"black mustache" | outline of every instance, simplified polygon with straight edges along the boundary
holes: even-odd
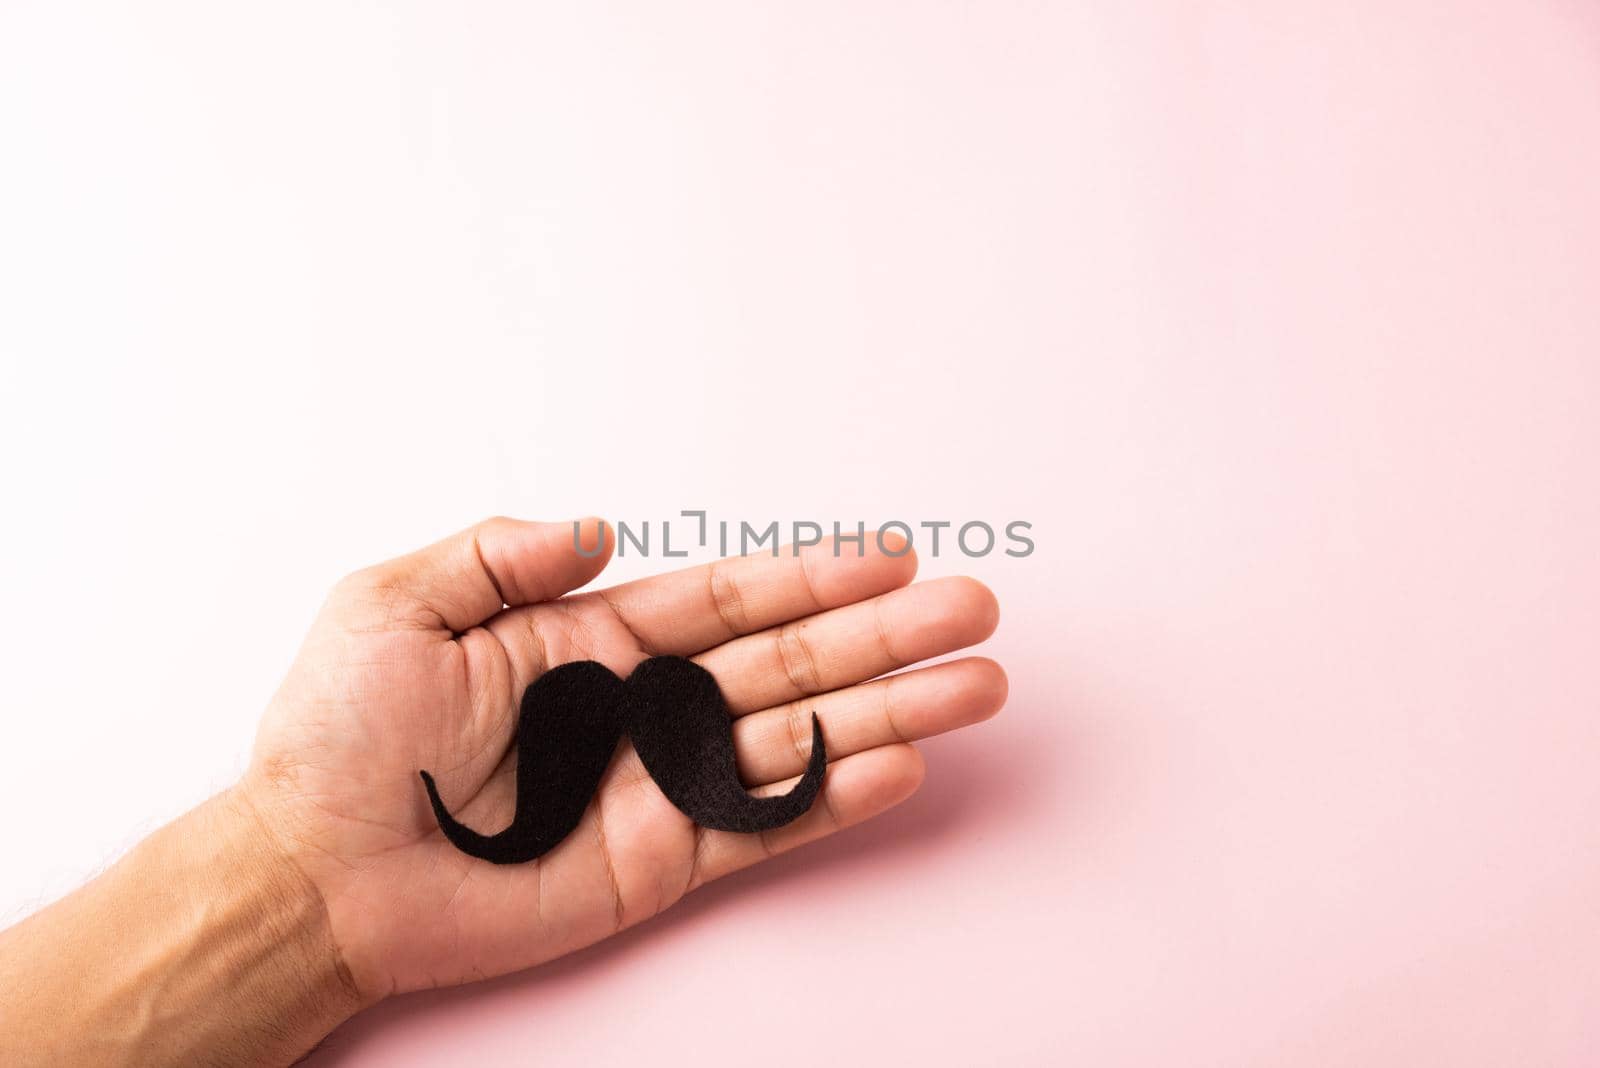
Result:
[[[510,827],[486,836],[462,825],[449,814],[428,771],[419,772],[442,832],[460,851],[498,864],[520,863],[537,858],[556,846],[579,822],[621,737],[627,733],[651,778],[678,809],[704,828],[748,833],[770,829],[791,822],[810,808],[822,784],[827,757],[819,721],[813,712],[811,753],[805,774],[788,794],[760,798],[749,795],[738,778],[730,717],[715,678],[699,665],[679,657],[656,657],[642,661],[625,681],[594,660],[568,663],[543,674],[528,687],[522,699],[517,738],[516,807]]]

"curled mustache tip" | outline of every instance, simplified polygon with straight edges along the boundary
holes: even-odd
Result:
[[[792,822],[811,808],[824,784],[827,756],[819,719],[813,711],[811,749],[805,772],[789,791],[781,795],[753,796],[747,792],[737,778],[723,780],[725,786],[709,799],[702,796],[680,797],[669,795],[669,800],[705,828],[742,833],[754,833],[777,828]]]
[[[818,716],[813,712],[811,716],[812,722],[811,750],[806,769],[798,782],[786,794],[763,798],[750,798],[766,808],[756,816],[762,825],[754,829],[761,830],[772,829],[792,821],[810,809],[823,786],[827,762],[826,749]]]
[[[495,835],[484,835],[461,824],[450,815],[440,796],[434,779],[426,770],[419,771],[436,819],[443,834],[461,852],[498,864],[519,863],[534,859],[545,851],[519,840],[516,824]]]
[[[826,761],[826,749],[818,717],[812,713],[812,746],[805,773],[792,789],[783,795],[756,797],[747,792],[739,778],[731,717],[714,676],[692,661],[674,657],[655,657],[640,664],[628,681],[631,704],[630,734],[641,761],[669,801],[697,824],[708,829],[747,833],[769,830],[793,821],[809,809],[821,787]]]

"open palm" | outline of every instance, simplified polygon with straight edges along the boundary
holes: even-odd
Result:
[[[965,577],[911,584],[916,559],[850,543],[730,559],[597,591],[569,594],[602,571],[612,546],[587,559],[574,549],[573,526],[494,519],[407,557],[358,572],[336,586],[263,722],[243,791],[278,843],[322,894],[342,955],[363,998],[499,975],[568,953],[656,914],[698,885],[876,814],[910,795],[922,780],[922,763],[910,741],[988,718],[1003,704],[1007,680],[995,662],[973,657],[880,678],[899,668],[979,642],[993,632],[999,611],[988,589]],[[740,774],[755,793],[782,792],[800,775],[809,754],[811,712],[820,717],[830,760],[820,799],[804,817],[778,830],[748,835],[700,829],[664,798],[626,742],[620,746],[579,826],[551,852],[525,865],[493,865],[457,852],[439,832],[416,772],[429,769],[452,812],[468,827],[492,833],[510,822],[514,805],[515,729],[521,693],[539,674],[568,661],[593,659],[623,676],[648,655],[689,656],[716,675],[731,710]],[[580,538],[586,547],[598,545],[597,521],[588,520]]]

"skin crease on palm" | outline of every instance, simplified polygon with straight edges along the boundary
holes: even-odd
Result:
[[[994,661],[974,656],[879,677],[980,642],[999,620],[994,595],[974,579],[949,577],[915,584],[916,556],[883,554],[869,533],[864,545],[823,543],[801,551],[737,558],[573,595],[602,571],[613,547],[586,559],[573,548],[573,524],[493,519],[411,555],[356,573],[336,585],[264,718],[240,792],[270,834],[321,894],[344,964],[362,999],[497,976],[559,957],[653,916],[706,882],[873,816],[911,795],[923,780],[923,764],[911,741],[985,720],[1005,703],[1007,677]],[[438,831],[416,772],[429,768],[453,813],[469,827],[492,833],[510,822],[514,800],[514,732],[521,693],[539,674],[562,663],[593,658],[623,676],[648,655],[688,655],[716,676],[730,708],[741,776],[754,793],[783,792],[797,779],[809,753],[811,712],[820,717],[830,758],[823,791],[810,811],[792,824],[754,836],[702,830],[664,799],[625,740],[577,828],[551,852],[525,865],[493,865],[457,852]],[[582,543],[597,545],[598,520],[584,520]]]

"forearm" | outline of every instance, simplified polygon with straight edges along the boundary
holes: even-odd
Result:
[[[0,1063],[20,1066],[38,1064],[284,1064],[294,1061],[361,1005],[331,936],[321,898],[293,866],[281,860],[244,802],[224,793],[154,833],[100,878],[0,935]]]

